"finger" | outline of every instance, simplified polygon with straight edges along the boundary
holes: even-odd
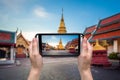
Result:
[[[88,49],[87,42],[87,38],[84,37],[82,41],[82,53],[87,53]]]
[[[32,49],[34,54],[36,55],[39,54],[38,47],[38,42],[36,38],[34,38],[33,41]]]
[[[88,51],[90,53],[92,53],[93,49],[92,45],[87,41]]]
[[[28,48],[29,52],[30,57],[32,53],[32,41],[29,46],[29,50]]]
[[[88,50],[87,54],[90,60],[91,58],[92,60],[92,54],[93,48],[89,42],[87,41]]]

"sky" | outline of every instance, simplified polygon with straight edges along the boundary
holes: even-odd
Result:
[[[114,15],[118,13],[120,13],[120,0],[0,0],[0,30],[16,31],[18,27],[18,33],[21,32],[22,32],[24,37],[29,40],[33,40],[32,39],[36,33],[57,33],[57,32],[60,22],[62,12],[62,8],[63,8],[63,12],[65,24],[68,33],[78,32],[76,33],[83,33],[86,27],[89,27],[93,25],[98,24],[99,20]]]
[[[57,47],[58,44],[59,46],[60,38],[64,47],[68,42],[74,40],[72,39],[76,39],[80,37],[77,35],[43,35],[42,37],[42,41],[43,43],[47,43],[52,46],[55,47]]]

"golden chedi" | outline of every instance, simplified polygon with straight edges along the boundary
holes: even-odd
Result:
[[[93,50],[106,50],[106,48],[105,48],[99,44],[98,40],[96,40],[96,43],[94,47],[93,46]]]
[[[57,45],[58,49],[59,50],[64,50],[64,47],[62,43],[62,40],[60,39],[58,47]]]
[[[66,33],[67,32],[66,29],[63,16],[63,8],[62,11],[62,17],[60,23],[59,30],[58,28],[58,33]]]

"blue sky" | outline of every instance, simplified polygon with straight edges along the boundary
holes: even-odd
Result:
[[[62,8],[64,9],[63,13],[64,15],[65,25],[67,29],[67,32],[78,32],[82,33],[85,29],[85,28],[93,25],[98,23],[99,20],[107,17],[111,16],[120,12],[120,0],[0,0],[0,29],[5,30],[16,31],[16,30],[18,26],[19,31],[22,30],[23,34],[24,35],[26,39],[31,40],[35,34],[35,33],[39,32],[40,33],[57,33],[57,32],[60,22],[62,10]]]
[[[59,44],[61,38],[63,46],[65,46],[68,42],[73,40],[74,39],[78,38],[80,36],[76,35],[43,35],[42,38],[43,43],[47,43],[52,46],[57,47],[58,43]]]

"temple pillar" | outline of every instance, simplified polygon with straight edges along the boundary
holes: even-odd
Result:
[[[13,61],[14,59],[14,48],[15,47],[11,46],[10,53],[10,60]]]
[[[113,52],[118,52],[118,40],[114,40],[113,43]]]
[[[118,51],[120,54],[120,39],[118,39]]]

